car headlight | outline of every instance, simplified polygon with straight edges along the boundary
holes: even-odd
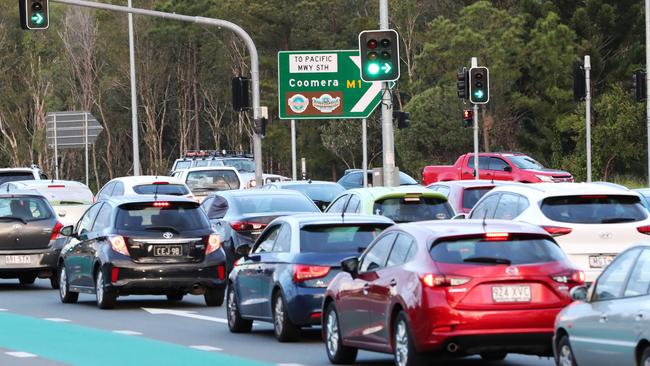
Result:
[[[255,179],[251,179],[250,181],[249,179],[248,185],[247,183],[248,188],[252,188],[256,187],[256,181]]]
[[[542,182],[553,182],[553,178],[550,176],[540,175],[536,175],[537,178]]]

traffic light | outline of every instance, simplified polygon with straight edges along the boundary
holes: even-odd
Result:
[[[473,123],[473,111],[470,109],[464,109],[463,112],[463,127],[466,128],[472,127]]]
[[[399,129],[403,129],[408,127],[410,123],[409,119],[410,115],[408,112],[400,111],[393,111],[393,118],[397,120],[397,126]]]
[[[242,76],[238,76],[233,78],[231,83],[232,89],[232,103],[234,111],[240,112],[251,109],[251,105],[249,95],[249,91],[250,79]]]
[[[464,99],[468,99],[469,90],[468,89],[469,86],[468,81],[469,76],[468,75],[468,71],[466,67],[463,67],[462,71],[458,72],[457,75],[457,93],[458,97]]]
[[[488,68],[484,67],[472,67],[469,71],[469,99],[471,103],[478,104],[487,104],[489,100],[489,72]]]
[[[575,63],[573,67],[573,90],[574,100],[579,101],[584,100],[586,96],[586,79],[584,69],[580,63]]]
[[[359,48],[361,60],[361,79],[366,82],[381,81],[394,81],[400,78],[399,38],[398,33],[394,30],[369,30],[363,31],[359,34]]]
[[[41,30],[49,28],[49,7],[48,0],[19,0],[19,4],[21,25],[22,28],[28,30]]]
[[[647,98],[646,72],[640,70],[635,72],[634,77],[635,97],[637,102],[641,102],[646,100]]]

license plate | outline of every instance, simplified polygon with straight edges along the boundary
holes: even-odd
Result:
[[[614,259],[616,257],[613,255],[591,255],[593,256],[589,256],[589,264],[590,268],[603,268],[610,264]]]
[[[530,286],[521,285],[519,286],[492,286],[492,296],[493,302],[498,303],[515,303],[530,302],[532,297],[531,292]]]
[[[153,247],[153,252],[154,256],[182,256],[182,246],[180,245],[157,245]]]
[[[16,265],[31,264],[32,260],[31,256],[27,255],[8,255],[6,256],[5,257],[5,264],[8,265]]]

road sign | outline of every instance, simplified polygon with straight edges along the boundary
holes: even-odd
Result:
[[[61,149],[68,148],[83,148],[86,142],[85,135],[85,116],[87,116],[88,144],[92,145],[103,128],[92,114],[85,112],[54,112],[46,114],[46,134],[48,145],[52,147],[56,146]]]
[[[333,50],[331,51],[282,51],[278,53],[278,76],[279,118],[284,119],[334,119],[367,118],[381,102],[382,82],[364,82],[360,77],[360,71],[361,59],[359,55],[359,50]],[[391,88],[396,84],[391,83]]]

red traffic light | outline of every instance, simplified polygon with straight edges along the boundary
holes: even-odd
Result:
[[[377,48],[378,44],[377,40],[373,39],[369,39],[367,43],[367,47],[370,49],[374,49]]]
[[[470,109],[464,109],[463,112],[463,118],[465,121],[469,121],[473,120],[473,111]]]

